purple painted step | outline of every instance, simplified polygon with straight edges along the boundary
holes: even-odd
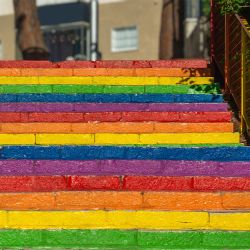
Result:
[[[250,162],[225,162],[203,161],[172,161],[158,160],[160,161],[152,160],[102,160],[88,161],[44,160],[35,161],[29,160],[0,160],[0,175],[10,176],[29,175],[98,175],[144,175],[167,176],[207,176],[230,177],[250,177]]]
[[[227,111],[227,104],[225,103],[171,103],[173,104],[165,103],[152,103],[148,104],[138,103],[0,103],[0,112],[126,112],[137,111],[165,112],[206,112],[204,111],[211,112],[222,112]]]

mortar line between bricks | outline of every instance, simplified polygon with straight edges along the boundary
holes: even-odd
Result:
[[[36,172],[36,169],[37,161],[33,160],[32,161],[32,172],[35,176]]]

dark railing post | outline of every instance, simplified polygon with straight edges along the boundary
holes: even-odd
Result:
[[[214,47],[215,42],[214,33],[214,0],[210,0],[210,5],[211,9],[210,16],[210,31],[211,35],[210,48],[211,52],[210,50],[210,59],[212,64],[214,64],[214,58],[215,54]]]
[[[225,92],[226,94],[230,94],[229,84],[230,79],[229,78],[230,73],[229,70],[230,70],[229,63],[230,58],[229,54],[230,46],[230,29],[229,25],[230,19],[230,15],[228,14],[226,14],[224,20],[225,18],[225,59],[224,70],[224,74]]]

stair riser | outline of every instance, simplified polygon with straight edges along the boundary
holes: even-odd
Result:
[[[46,103],[47,102],[52,103],[59,102],[63,102],[80,103],[78,102],[87,103],[222,103],[223,99],[222,95],[217,95],[195,94],[191,95],[179,94],[181,95],[175,94],[127,94],[69,94],[71,95],[63,94],[2,94],[1,97],[0,102],[4,103],[5,102],[42,102]]]
[[[53,76],[49,77],[45,76],[36,76],[28,77],[20,76],[22,77],[4,76],[0,76],[0,84],[22,84],[20,85],[29,84],[63,84],[70,85],[74,84],[89,85],[93,84],[96,85],[129,85],[134,86],[139,85],[143,86],[148,85],[170,85],[185,84],[189,85],[204,84],[210,84],[214,83],[214,77],[128,77],[118,76],[120,77],[104,76],[85,77],[77,76],[67,77]]]
[[[250,213],[225,213],[191,212],[166,212],[144,211],[121,211],[84,211],[80,212],[64,211],[60,212],[18,211],[0,211],[0,228],[9,229],[97,229],[95,228],[104,229],[146,229],[173,230],[177,229],[182,230],[198,229],[223,230],[249,230]]]
[[[132,160],[107,160],[100,161],[96,160],[90,161],[45,161],[15,160],[0,160],[0,176],[24,176],[41,175],[45,176],[54,175],[94,175],[98,176],[105,175],[113,175],[118,176],[122,175],[165,176],[203,176],[226,177],[250,177],[250,162],[227,162],[205,161],[174,161]]]
[[[24,112],[26,113],[12,112],[5,112],[0,114],[0,122],[21,122],[25,123],[30,122],[54,122],[58,123],[63,122],[69,123],[98,122],[163,122],[186,123],[204,123],[213,122],[217,123],[219,122],[223,122],[227,123],[231,121],[231,112],[115,112],[75,113],[65,113],[61,112],[53,113],[32,113]]]
[[[42,123],[37,122],[33,123],[0,123],[0,133],[22,134],[27,133],[206,133],[233,132],[233,123],[176,123],[145,122],[141,123],[139,122],[135,123],[129,122],[101,122],[97,123],[93,122],[79,123]]]
[[[0,93],[5,94],[14,94],[21,93],[19,94],[40,93],[69,94],[211,94],[220,94],[221,92],[218,84],[210,84],[201,86],[199,85],[161,85],[139,86],[134,86],[120,85],[118,86],[92,85],[34,85],[0,85]]]
[[[19,210],[54,211],[60,211],[69,210],[73,211],[92,210],[159,210],[164,211],[168,210],[177,211],[219,211],[227,212],[233,209],[245,211],[249,210],[250,206],[249,198],[250,192],[225,192],[221,193],[209,192],[204,193],[198,192],[143,192],[118,191],[78,191],[76,192],[72,191],[70,192],[60,192],[50,193],[46,192],[22,193],[10,193],[0,194],[0,209],[12,211]]]
[[[183,104],[176,104],[174,103],[170,104],[166,103],[162,104],[160,103],[156,104],[152,103],[147,104],[135,103],[109,103],[105,104],[95,103],[0,103],[0,112],[63,112],[132,112],[130,111],[139,112],[145,111],[152,112],[221,112],[227,112],[227,103],[205,104],[201,103]]]
[[[59,68],[130,68],[173,68],[183,68],[184,70],[190,68],[207,68],[208,64],[208,61],[203,59],[173,59],[171,60],[111,60],[89,61],[66,61],[55,63],[48,61],[22,61],[18,60],[14,61],[0,61],[0,68]]]
[[[156,144],[176,144],[177,141],[179,145],[180,144],[237,144],[239,141],[239,133],[211,133],[207,134],[203,133],[171,133],[167,134],[161,133],[153,134],[124,134],[99,133],[95,134],[0,134],[0,145],[68,145],[76,144],[77,145],[93,145],[109,145],[107,144],[124,145],[129,144],[140,145],[147,144],[145,145]]]
[[[220,161],[224,162],[233,161],[250,161],[250,147],[203,147],[199,148],[177,147],[138,147],[106,146],[53,146],[49,147],[35,146],[5,146],[1,148],[0,159],[28,159],[33,160],[37,159],[42,160],[57,160],[61,159],[68,160],[104,160],[108,159],[137,160],[177,160]]]
[[[0,192],[44,192],[67,191],[84,191],[88,190],[91,191],[95,190],[116,191],[142,191],[140,192],[149,191],[197,191],[204,192],[211,191],[215,192],[222,191],[250,191],[250,177],[232,177],[228,178],[222,177],[181,177],[135,176],[123,176],[123,179],[118,176],[68,176],[0,176],[1,183],[0,186]]]
[[[239,232],[207,231],[158,231],[132,230],[1,230],[0,233],[1,240],[0,245],[2,247],[37,247],[66,248],[89,248],[89,246],[104,249],[151,249],[165,249],[171,247],[181,249],[217,249],[248,249],[250,242],[250,232],[243,231]]]
[[[192,76],[192,77],[196,76],[197,77],[201,76],[206,77],[212,77],[211,70],[207,68],[201,69],[197,69],[189,70],[191,69],[171,68],[136,68],[132,69],[118,68],[80,68],[76,69],[58,68],[44,69],[38,68],[34,69],[30,68],[0,68],[0,76],[60,76],[127,76],[134,77],[132,76],[145,77],[188,77]]]

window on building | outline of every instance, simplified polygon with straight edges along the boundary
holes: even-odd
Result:
[[[112,52],[130,51],[137,50],[138,48],[138,30],[136,26],[131,26],[133,27],[128,27],[116,28],[112,29],[111,38],[111,48]]]
[[[186,0],[185,3],[185,7],[186,17],[189,18],[198,18],[200,15],[201,4],[201,0]]]

